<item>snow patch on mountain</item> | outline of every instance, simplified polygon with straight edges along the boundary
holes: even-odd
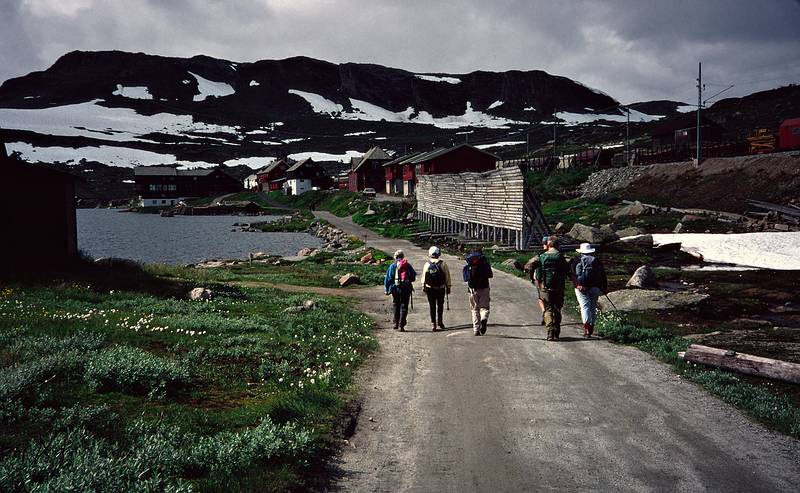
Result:
[[[458,84],[462,82],[460,79],[452,77],[444,77],[429,75],[419,74],[415,74],[415,77],[425,81],[446,83],[453,84]]]
[[[412,106],[401,112],[395,112],[371,103],[353,98],[349,99],[353,110],[349,112],[344,112],[344,107],[317,94],[292,89],[287,92],[300,96],[311,105],[313,111],[320,114],[326,114],[334,118],[346,120],[381,121],[400,123],[412,123],[433,125],[439,128],[453,129],[470,126],[505,129],[511,124],[525,124],[525,122],[519,122],[487,114],[473,109],[471,102],[466,102],[465,114],[440,117],[434,117],[426,111],[421,111],[415,115],[415,110]]]
[[[676,108],[676,111],[680,113],[688,113],[693,112],[697,110],[697,106],[695,105],[681,105]]]
[[[500,106],[504,104],[504,102],[498,100],[489,105],[488,108],[490,110]]]
[[[307,103],[311,105],[312,109],[315,113],[327,114],[332,116],[340,113],[344,110],[343,106],[327,99],[322,96],[317,94],[294,89],[290,89],[287,93],[296,95],[304,99]]]
[[[133,86],[127,87],[120,84],[116,84],[117,89],[111,94],[132,99],[152,100],[153,96],[149,92],[148,87],[144,86]]]
[[[310,158],[315,161],[319,162],[322,161],[329,161],[348,162],[353,158],[361,157],[364,153],[353,150],[349,150],[342,154],[334,154],[318,152],[302,152],[288,155],[289,158],[298,161]]]
[[[225,133],[238,134],[237,128],[233,127],[195,122],[191,116],[162,113],[151,115],[141,115],[129,108],[107,108],[98,104],[102,100],[37,109],[0,108],[0,120],[4,129],[26,130],[45,135],[90,137],[94,139],[119,142],[134,141],[154,143],[139,136],[152,133],[160,133],[176,135],[184,135],[190,138],[189,133]]]
[[[227,166],[236,166],[243,165],[257,170],[262,168],[271,162],[275,161],[277,159],[275,157],[265,156],[252,156],[254,157],[249,157],[233,159],[225,161],[224,164]]]
[[[557,112],[556,117],[566,122],[567,126],[571,126],[595,122],[603,120],[608,121],[624,123],[627,119],[627,115],[588,113],[584,114],[580,113],[562,112]],[[664,118],[664,116],[647,114],[634,110],[630,110],[630,122],[648,122],[658,120]]]
[[[479,149],[486,149],[494,147],[511,146],[525,144],[525,141],[504,141],[488,144],[483,144],[474,146]]]
[[[259,86],[260,84],[255,80],[251,80],[249,84],[250,87]]]
[[[359,132],[353,132],[344,134],[343,136],[348,137],[357,136],[361,136],[374,134],[377,132],[373,131],[363,131]]]
[[[26,162],[57,163],[76,165],[82,160],[97,162],[111,166],[128,167],[162,164],[170,164],[176,162],[176,156],[169,154],[161,154],[143,150],[124,147],[108,146],[92,146],[76,148],[60,147],[37,147],[24,142],[13,142],[7,144],[8,152],[21,152],[21,158]]]
[[[197,80],[199,93],[193,97],[193,101],[203,101],[208,97],[223,97],[231,95],[235,93],[233,87],[226,83],[211,81],[191,72],[187,72]]]

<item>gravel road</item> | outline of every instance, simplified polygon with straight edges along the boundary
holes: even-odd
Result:
[[[445,318],[447,331],[431,333],[426,304],[419,287],[406,333],[391,331],[390,302],[378,287],[363,300],[362,307],[377,320],[381,349],[360,376],[362,408],[354,435],[344,446],[338,466],[341,475],[334,490],[355,492],[438,491],[469,492],[572,491],[698,491],[755,492],[796,491],[800,480],[800,441],[769,431],[691,383],[681,380],[671,369],[636,349],[582,338],[580,327],[569,319],[562,330],[562,342],[546,342],[529,282],[495,270],[490,321],[486,337],[472,336],[465,287],[456,281]],[[417,271],[422,268],[426,253],[408,242],[383,239],[347,220],[320,211],[318,215],[347,232],[366,239],[369,245],[390,252],[401,246]],[[461,260],[445,257],[453,273],[459,275]]]

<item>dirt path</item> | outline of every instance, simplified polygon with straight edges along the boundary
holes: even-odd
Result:
[[[496,270],[492,290],[492,310],[487,336],[474,338],[470,330],[465,289],[455,282],[445,320],[450,330],[430,333],[427,306],[419,290],[406,334],[390,330],[390,303],[377,288],[362,305],[378,321],[381,350],[361,375],[362,409],[355,433],[345,446],[339,465],[341,477],[336,490],[361,492],[432,491],[476,492],[483,491],[795,491],[800,481],[800,442],[755,425],[739,412],[674,374],[669,368],[634,348],[613,345],[603,341],[581,339],[578,325],[565,325],[560,343],[545,343],[539,312],[532,300],[530,286],[524,281]],[[423,265],[425,252],[407,242],[383,239],[345,220],[320,211],[318,216],[388,252],[402,247],[418,271]],[[447,256],[451,270],[458,275],[461,261]]]

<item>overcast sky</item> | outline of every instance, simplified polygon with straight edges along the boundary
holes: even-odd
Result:
[[[708,96],[732,83],[737,86],[724,95],[739,95],[800,81],[800,0],[609,0],[581,1],[559,0],[27,0],[0,0],[0,81],[49,67],[60,55],[73,50],[122,50],[183,57],[201,54],[242,62],[302,55],[338,62],[368,62],[420,72],[464,73],[476,70],[538,69],[569,77],[605,92],[624,103],[651,99],[696,100],[697,61],[702,61]]]

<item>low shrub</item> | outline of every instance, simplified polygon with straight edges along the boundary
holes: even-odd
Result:
[[[135,395],[145,394],[152,398],[164,398],[167,394],[172,394],[189,385],[189,373],[186,367],[175,361],[160,357],[140,349],[126,346],[118,346],[98,353],[91,357],[86,365],[85,377],[91,389],[101,391],[118,391]]]

